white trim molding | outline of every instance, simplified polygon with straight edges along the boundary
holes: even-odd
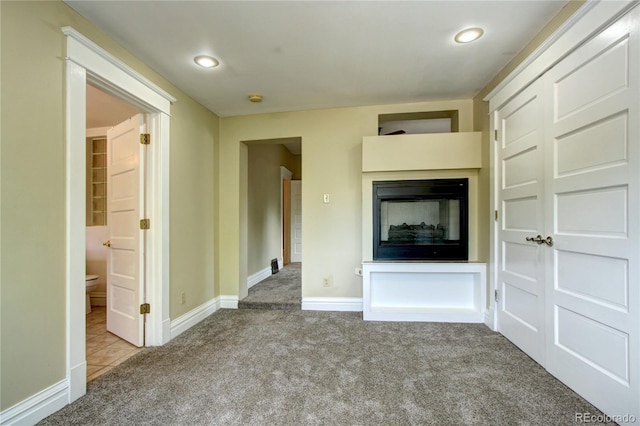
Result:
[[[255,273],[249,276],[247,280],[247,288],[250,288],[255,285],[264,280],[272,275],[272,272],[271,267],[267,267],[262,270]]]
[[[66,76],[66,104],[65,108],[66,160],[65,180],[66,214],[66,302],[66,358],[67,402],[72,402],[86,393],[86,365],[86,313],[85,309],[86,299],[86,194],[85,190],[86,174],[86,129],[85,125],[86,107],[86,69],[72,61],[68,60],[65,68]]]
[[[0,413],[0,425],[18,425],[35,424],[41,420],[61,409],[68,403],[68,396],[69,388],[68,381],[65,379],[37,393]]]
[[[91,68],[98,75],[102,75],[101,70],[110,68],[118,70],[122,74],[122,81],[128,80],[127,85],[118,85],[119,81],[112,81],[112,78],[106,78],[119,86],[131,88],[135,86],[136,91],[129,92],[138,98],[138,101],[144,101],[148,98],[153,101],[152,105],[164,104],[159,110],[170,115],[170,103],[176,102],[176,98],[171,95],[99,46],[70,26],[61,27],[62,32],[68,37],[67,52],[67,58],[72,60],[85,68]]]
[[[170,149],[170,116],[164,113],[148,114],[147,128],[154,143],[148,144],[147,197],[147,204],[148,214],[156,225],[152,226],[146,233],[147,261],[146,270],[146,301],[157,308],[152,308],[147,320],[146,341],[146,346],[157,346],[162,345],[170,340],[170,336],[167,332],[170,319],[170,297],[169,293],[170,261],[170,205],[169,201],[170,163],[169,155]]]
[[[148,212],[155,224],[147,235],[147,269],[148,283],[155,283],[146,287],[147,300],[155,307],[147,320],[147,345],[161,345],[169,340],[169,144],[170,140],[169,117],[171,104],[176,99],[70,27],[63,27],[62,32],[66,35],[65,90],[66,184],[66,279],[67,307],[66,336],[67,347],[66,374],[66,403],[73,402],[86,393],[85,308],[86,292],[85,225],[86,137],[87,131],[85,122],[86,106],[86,86],[88,82],[150,114],[148,128],[154,142],[149,147],[149,165]]]
[[[336,297],[303,297],[302,302],[302,310],[329,311],[341,311],[362,312],[363,306],[362,298]]]
[[[184,314],[170,322],[170,330],[171,340],[185,331],[194,326],[215,312],[220,309],[220,297],[218,296]]]
[[[498,331],[497,328],[497,324],[495,320],[496,313],[495,309],[491,308],[489,308],[485,311],[484,316],[484,324],[493,331]]]
[[[235,295],[221,295],[220,297],[219,295],[220,304],[220,308],[223,309],[238,309],[238,305],[239,297]]]

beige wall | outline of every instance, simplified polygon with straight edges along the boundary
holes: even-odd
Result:
[[[282,255],[281,250],[282,230],[281,217],[281,176],[280,167],[283,166],[293,172],[296,167],[296,157],[288,151],[284,145],[261,142],[249,143],[248,154],[248,197],[247,201],[248,217],[248,265],[247,274],[251,275],[269,267],[271,259],[281,259]]]
[[[60,1],[40,2],[17,2],[1,1],[0,5],[2,62],[1,67],[1,196],[0,237],[3,249],[0,256],[1,312],[0,410],[4,410],[65,378],[66,347],[65,323],[66,317],[65,234],[64,54],[65,38],[59,27],[70,25],[177,98],[177,102],[172,106],[170,168],[171,208],[171,290],[170,312],[172,319],[214,297],[216,211],[214,201],[217,194],[215,185],[218,118],[185,95]],[[183,290],[187,293],[187,304],[181,305],[176,295]]]
[[[217,168],[215,155],[219,129],[217,117],[200,105],[183,95],[171,108],[170,199],[170,318],[174,319],[210,300],[216,296],[214,263],[215,251],[215,223],[217,219],[217,211],[215,207]],[[180,304],[180,292],[185,292],[186,304]],[[170,92],[175,95],[177,88]]]
[[[362,136],[377,136],[378,114],[460,109],[460,131],[471,131],[473,123],[471,100],[452,101],[320,110],[221,118],[220,175],[225,183],[220,188],[221,207],[220,212],[220,237],[219,242],[221,295],[245,297],[248,269],[245,209],[246,189],[243,181],[247,166],[244,151],[244,141],[298,137],[302,137],[302,161],[303,271],[303,297],[361,297],[361,279],[353,273],[362,262],[361,237],[361,172]],[[323,277],[332,277],[333,286],[327,288],[322,286]],[[324,192],[330,194],[331,202],[325,205],[322,200]]]

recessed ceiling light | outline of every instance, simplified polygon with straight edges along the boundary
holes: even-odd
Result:
[[[219,61],[213,57],[205,55],[201,55],[194,58],[194,62],[200,66],[206,68],[211,68],[215,67],[219,65]]]
[[[483,34],[485,30],[475,27],[477,28],[471,28],[465,29],[456,34],[455,38],[454,38],[456,42],[461,43],[466,43],[474,41],[480,38]]]

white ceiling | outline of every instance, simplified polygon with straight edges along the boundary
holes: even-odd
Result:
[[[229,116],[336,107],[416,102],[443,99],[471,98],[561,9],[565,1],[450,1],[66,1],[69,5],[182,90],[219,116]],[[456,44],[452,37],[461,29],[476,26],[484,28],[485,36],[471,44]],[[207,53],[219,59],[221,65],[214,69],[201,69],[194,64],[193,57]],[[257,92],[265,97],[261,104],[250,103],[246,96]]]

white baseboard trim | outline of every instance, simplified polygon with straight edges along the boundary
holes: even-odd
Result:
[[[69,394],[68,403],[71,403],[75,401],[86,394],[87,365],[86,360],[84,360],[76,365],[70,368],[69,375]]]
[[[88,294],[90,295],[91,305],[94,306],[106,306],[107,298],[106,291],[95,291]]]
[[[36,423],[59,410],[68,404],[69,398],[69,390],[68,381],[65,379],[37,393],[0,413],[0,425],[31,425]]]
[[[485,310],[484,317],[484,322],[491,330],[496,331],[497,331],[495,320],[495,311],[493,308],[489,308]]]
[[[176,337],[193,326],[197,324],[204,319],[215,312],[220,308],[220,297],[216,297],[171,321],[170,328],[170,338],[172,339]]]
[[[221,295],[220,297],[219,295],[220,303],[220,308],[225,309],[238,309],[238,303],[239,299],[238,296],[226,295]]]
[[[363,303],[362,298],[332,297],[304,297],[302,300],[302,310],[331,311],[346,311],[361,312],[363,309]]]
[[[247,287],[250,288],[265,279],[271,276],[272,275],[272,271],[270,266],[266,268],[257,272],[248,277],[247,282]]]
[[[171,340],[171,320],[169,318],[162,320],[161,326],[162,332],[162,336],[160,336],[160,346],[161,346],[167,343]]]

